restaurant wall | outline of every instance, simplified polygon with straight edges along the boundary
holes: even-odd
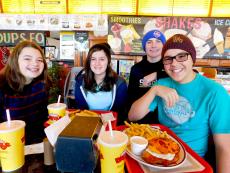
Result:
[[[44,32],[46,35],[44,45],[43,44],[45,52],[49,60],[57,61],[64,66],[83,66],[89,48],[96,43],[107,42],[111,45],[113,55],[112,66],[118,73],[128,79],[131,66],[142,59],[140,58],[144,53],[141,46],[141,39],[146,32],[152,29],[158,29],[163,32],[166,36],[168,38],[174,34],[179,33],[188,35],[192,40],[197,50],[197,60],[196,65],[201,66],[217,68],[224,68],[228,70],[230,66],[230,18],[212,18],[190,17],[174,17],[140,16],[105,15],[66,15],[68,14],[60,15],[48,15],[22,14],[18,15],[10,14],[0,14],[1,23],[0,24],[0,41],[3,40],[2,46],[4,43],[5,35],[10,35],[11,43],[16,44],[17,39],[24,39],[24,35],[28,35],[30,40],[38,39],[38,42],[44,39],[40,37],[36,37],[36,33]],[[79,38],[82,33],[85,34],[84,39],[84,44],[87,45],[84,49],[79,51],[77,46],[81,40]],[[66,51],[66,55],[62,53]],[[70,37],[72,40],[68,40]]]

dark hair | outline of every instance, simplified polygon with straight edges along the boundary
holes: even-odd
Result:
[[[110,91],[115,83],[118,77],[117,73],[113,71],[110,64],[111,64],[111,52],[109,47],[104,43],[99,43],[101,44],[96,44],[89,49],[91,50],[89,50],[85,64],[85,73],[84,75],[85,89],[89,90],[93,92],[97,92],[97,89],[96,91],[97,84],[94,78],[94,74],[91,69],[90,67],[91,59],[93,53],[99,51],[103,50],[108,60],[108,65],[106,70],[106,74],[102,85],[100,89],[100,91]]]
[[[111,51],[111,49],[110,45],[106,42],[104,43],[100,43],[105,46]]]
[[[48,69],[47,65],[43,51],[39,45],[33,42],[26,40],[23,41],[17,44],[10,55],[10,57],[7,62],[6,66],[5,66],[2,78],[5,81],[1,83],[3,83],[7,82],[10,87],[14,90],[18,92],[22,91],[25,85],[26,81],[25,77],[22,75],[20,71],[18,62],[19,56],[21,52],[24,48],[29,47],[33,48],[37,50],[41,53],[44,65],[44,69],[42,73],[35,79],[33,80],[43,80],[47,85],[47,87],[51,85],[51,81],[48,75]]]

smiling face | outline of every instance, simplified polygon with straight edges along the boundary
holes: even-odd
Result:
[[[96,77],[99,76],[105,77],[104,76],[106,75],[106,71],[108,64],[108,59],[104,51],[102,50],[98,51],[97,51],[92,54],[90,63],[90,67]]]
[[[164,65],[164,68],[166,72],[173,80],[178,82],[181,83],[187,83],[191,81],[195,78],[195,73],[192,68],[193,66],[193,62],[191,56],[192,55],[188,55],[188,59],[182,62],[179,62],[175,59],[174,58],[172,64]],[[168,49],[165,53],[163,58],[166,57],[172,57],[182,53],[188,53],[183,50],[179,49]]]
[[[149,39],[146,43],[145,49],[147,56],[148,61],[151,62],[157,62],[161,60],[161,55],[163,44],[161,41],[155,38],[151,38],[153,39]]]
[[[44,68],[44,64],[43,59],[41,53],[37,49],[30,47],[27,47],[23,48],[19,55],[18,62],[20,71],[22,74],[26,79],[26,84],[29,84],[33,79],[37,77],[43,72]]]

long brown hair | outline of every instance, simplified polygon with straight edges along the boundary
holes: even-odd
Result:
[[[22,91],[24,87],[26,82],[26,78],[22,75],[20,71],[18,62],[19,56],[21,52],[24,48],[29,47],[33,48],[37,50],[41,53],[44,65],[44,69],[43,72],[36,78],[32,80],[41,80],[45,82],[48,89],[51,84],[51,81],[48,75],[48,69],[47,65],[43,51],[39,45],[34,42],[26,40],[24,40],[16,45],[16,46],[11,53],[3,72],[1,79],[3,79],[3,85],[6,81],[10,87],[17,92],[18,92]]]
[[[112,70],[110,63],[111,65],[111,53],[109,45],[105,43],[100,43],[102,44],[96,44],[89,49],[91,50],[89,50],[85,64],[85,73],[84,75],[85,89],[95,92],[97,91],[96,88],[97,84],[94,78],[94,74],[90,67],[91,58],[93,53],[99,51],[103,50],[108,60],[108,66],[107,64],[106,74],[102,85],[100,90],[105,91],[110,91],[115,83],[116,83],[118,77],[117,73]]]

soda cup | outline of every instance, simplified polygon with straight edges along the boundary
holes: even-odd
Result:
[[[0,123],[0,157],[2,169],[4,172],[8,172],[16,170],[20,168],[24,165],[25,159],[24,153],[25,137],[25,122],[20,120],[13,120],[10,122],[10,126],[9,127],[7,122]]]
[[[58,120],[64,116],[65,116],[66,108],[67,107],[66,104],[62,103],[52,103],[51,105],[50,103],[47,107],[49,115],[49,120],[53,121],[57,121]]]
[[[111,136],[109,131],[104,131],[102,132],[101,132],[98,138],[98,144],[100,152],[101,172],[102,173],[124,173],[124,161],[125,151],[127,146],[128,140],[128,136],[124,133],[120,131],[113,131],[113,136]]]

